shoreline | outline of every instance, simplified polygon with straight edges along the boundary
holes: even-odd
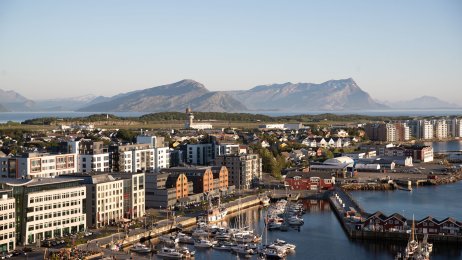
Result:
[[[383,191],[402,189],[394,183],[399,182],[410,181],[408,180],[403,180],[397,179],[392,183],[353,183],[343,184],[339,186],[346,191]],[[435,179],[427,179],[424,181],[411,181],[413,187],[425,186],[434,185],[443,185],[448,184],[455,183],[462,180],[462,169],[456,172],[448,175],[439,175],[438,174],[439,178]],[[441,178],[440,176],[445,176]]]

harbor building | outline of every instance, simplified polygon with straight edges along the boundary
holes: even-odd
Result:
[[[4,253],[9,252],[15,249],[16,243],[15,221],[16,217],[15,218],[16,213],[15,200],[12,194],[12,190],[0,190],[0,220],[1,218],[0,225],[0,253]]]
[[[182,203],[183,205],[202,200],[202,194],[195,196],[193,194],[193,182],[189,181],[185,174],[178,172],[174,173],[152,173],[146,174],[146,208],[169,208]]]
[[[16,217],[15,227],[16,231],[16,244],[23,245],[29,245],[48,238],[61,237],[67,234],[73,234],[86,230],[86,217],[85,208],[86,191],[85,187],[81,185],[79,179],[67,178],[46,178],[20,179],[0,178],[1,189],[11,190],[15,201],[16,212],[8,212],[8,219]]]

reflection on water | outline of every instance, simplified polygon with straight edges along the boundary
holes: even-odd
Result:
[[[406,243],[394,243],[387,241],[367,241],[351,240],[347,237],[330,207],[328,201],[307,200],[303,201],[306,211],[303,217],[305,224],[298,230],[292,229],[287,232],[275,231],[269,231],[265,232],[264,219],[266,213],[266,209],[258,207],[242,210],[239,217],[237,213],[230,214],[222,224],[230,227],[247,226],[254,228],[257,232],[263,236],[263,242],[267,241],[272,242],[277,238],[285,240],[290,243],[294,243],[297,247],[295,254],[289,255],[287,259],[353,259],[357,260],[382,259],[393,259],[396,253],[404,248]],[[432,260],[449,259],[462,259],[462,249],[452,246],[445,246],[435,245],[432,255]],[[222,260],[229,259],[237,259],[236,256],[228,252],[219,251],[211,249],[194,249],[196,252],[196,259],[218,259]],[[193,248],[190,244],[188,247]],[[252,259],[256,259],[255,255]]]

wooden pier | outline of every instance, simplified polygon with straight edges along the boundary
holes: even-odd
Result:
[[[363,210],[359,204],[353,199],[349,193],[337,187],[330,195],[328,199],[332,209],[334,212],[346,234],[352,239],[367,240],[384,240],[404,242],[409,240],[409,234],[406,232],[398,232],[376,231],[364,230],[362,221],[371,215]],[[462,235],[434,234],[428,234],[428,240],[433,243],[445,243],[462,245]],[[424,234],[415,234],[419,239],[423,238]],[[347,213],[356,212],[356,216],[352,217]]]

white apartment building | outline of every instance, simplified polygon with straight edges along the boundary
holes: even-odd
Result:
[[[434,135],[432,122],[424,120],[422,123],[421,128],[422,126],[422,132],[421,138],[424,139],[433,139]]]
[[[15,200],[12,195],[12,190],[0,190],[0,253],[8,252],[14,250],[16,245],[15,219]]]
[[[73,173],[77,171],[77,154],[59,154],[37,153],[29,153],[22,156],[6,157],[0,158],[0,175],[4,178],[21,178],[54,177],[63,174]]]
[[[109,158],[109,153],[103,153],[101,154],[90,154],[78,155],[78,172],[84,172],[82,173],[91,172],[109,172],[110,170],[109,164],[110,164]]]
[[[150,145],[146,144],[137,144],[133,145],[121,145],[117,147],[117,149],[112,151],[112,157],[113,161],[112,168],[114,172],[126,172],[149,171],[153,171],[155,167],[154,150]]]
[[[82,183],[87,187],[87,212],[88,216],[87,223],[89,227],[99,228],[108,225],[113,222],[121,221],[123,218],[123,180],[118,180],[107,174],[96,174],[98,175],[84,176],[70,176],[73,178],[83,178],[84,180]]]
[[[386,132],[385,130],[386,136],[386,141],[389,142],[396,142],[397,140],[397,130],[395,125],[391,124],[386,124]]]
[[[86,192],[85,187],[80,184],[78,179],[48,178],[24,179],[14,179],[7,178],[0,179],[0,183],[3,189],[11,189],[15,198],[16,211],[18,215],[16,218],[16,243],[30,245],[47,238],[60,237],[66,234],[73,234],[86,230],[86,215],[84,209],[84,201],[86,197]]]
[[[444,139],[448,137],[448,125],[446,121],[447,120],[437,120],[435,123],[434,128],[435,134],[435,138],[440,139]]]
[[[154,149],[154,159],[155,161],[154,172],[158,172],[162,169],[171,167],[170,166],[170,152],[168,147],[159,147]]]
[[[145,213],[145,177],[144,173],[121,173],[114,173],[76,174],[61,176],[59,178],[65,178],[80,179],[80,183],[86,187],[87,195],[86,211],[87,213],[87,227],[99,228],[110,224],[119,222],[125,219],[132,219],[142,217]]]
[[[409,126],[405,123],[402,124],[403,134],[402,132],[403,136],[403,140],[406,141],[410,140],[411,136],[411,131]]]
[[[215,145],[215,157],[223,155],[238,155],[240,152],[240,148],[239,144],[219,144]]]
[[[141,217],[145,215],[145,189],[146,185],[145,180],[145,173],[111,173],[111,176],[118,180],[120,179],[123,180],[123,205],[124,209],[123,211],[124,215],[123,217],[127,219],[135,219]]]

